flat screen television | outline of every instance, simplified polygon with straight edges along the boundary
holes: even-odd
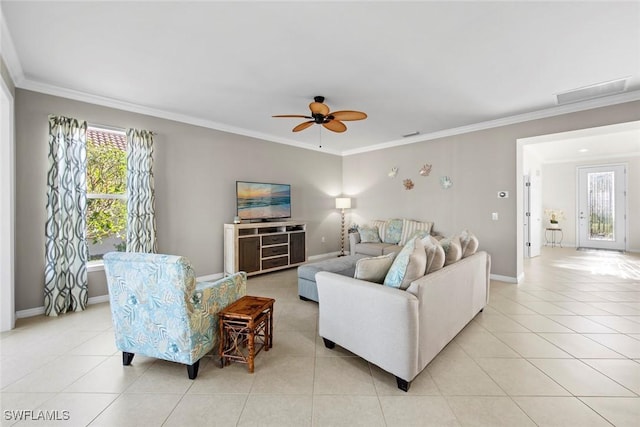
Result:
[[[258,221],[266,221],[278,219],[291,218],[291,186],[287,184],[263,183],[256,182],[236,181],[237,215],[241,220]]]

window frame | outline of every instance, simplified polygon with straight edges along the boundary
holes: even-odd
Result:
[[[128,189],[125,189],[125,192],[121,194],[97,193],[89,193],[87,189],[86,197],[87,201],[91,199],[128,200]],[[87,123],[87,131],[92,130],[105,133],[120,134],[126,137],[126,129]],[[97,259],[95,260],[89,260],[87,264],[87,272],[100,271],[104,271],[104,264],[102,259]],[[85,144],[89,141],[87,137]],[[88,225],[88,218],[85,219]],[[87,245],[89,246],[88,238],[87,240]],[[87,155],[87,157],[87,163],[89,160]]]

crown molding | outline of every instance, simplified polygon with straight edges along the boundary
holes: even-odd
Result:
[[[24,73],[11,36],[8,29],[3,12],[0,6],[0,54],[4,61],[14,85],[17,87],[24,79]]]
[[[422,134],[400,140],[395,140],[367,147],[356,149],[343,151],[341,155],[346,156],[363,153],[442,138],[525,122],[582,111],[640,100],[640,90],[615,95],[578,102],[536,111],[478,123],[426,134]]]
[[[259,132],[186,115],[153,108],[106,97],[91,94],[31,80],[23,77],[19,82],[15,82],[17,87],[42,93],[117,109],[165,119],[272,142],[339,156],[348,156],[452,136],[494,128],[530,121],[613,105],[640,100],[640,91],[635,91],[574,103],[507,117],[415,136],[351,150],[338,150],[321,148],[316,145],[279,137]]]
[[[24,79],[18,87],[24,89],[55,96],[131,112],[193,125],[220,131],[268,141],[320,152],[341,156],[342,152],[335,150],[320,148],[316,145],[279,137],[247,129],[227,125],[213,121],[154,108],[118,100],[113,98],[90,94],[28,79]]]

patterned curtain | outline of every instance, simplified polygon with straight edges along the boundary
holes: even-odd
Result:
[[[81,311],[85,309],[88,297],[87,274],[88,249],[86,239],[86,213],[87,209],[86,196],[87,187],[86,176],[87,163],[86,150],[86,122],[80,122],[73,118],[49,116],[49,168],[47,176],[47,218],[45,226],[45,286],[44,293],[45,315],[54,316],[71,311]]]
[[[128,252],[134,252],[157,253],[155,217],[154,205],[155,199],[154,192],[153,167],[153,134],[149,131],[130,129],[127,132],[127,144],[128,148],[127,161],[127,235],[126,248]]]

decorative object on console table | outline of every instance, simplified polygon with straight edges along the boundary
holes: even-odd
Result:
[[[545,215],[548,219],[550,224],[549,228],[559,228],[559,221],[563,220],[565,219],[564,212],[561,210],[553,209],[547,208],[549,209],[545,209],[544,213]]]
[[[339,256],[345,256],[344,249],[345,222],[345,209],[351,209],[351,198],[341,197],[343,198],[335,198],[336,209],[341,209],[341,227],[340,231],[341,237],[341,250]]]

